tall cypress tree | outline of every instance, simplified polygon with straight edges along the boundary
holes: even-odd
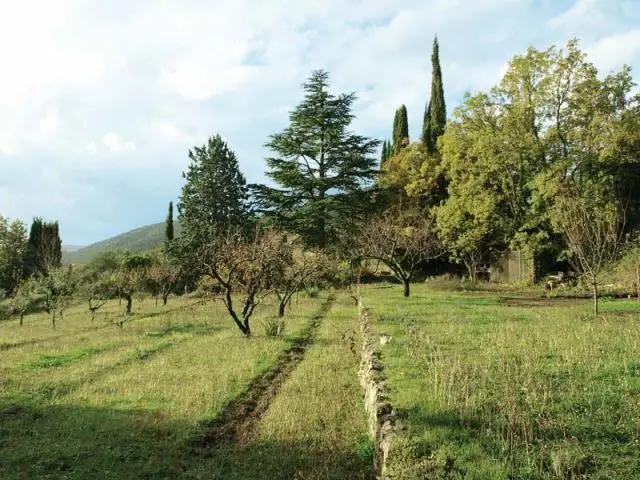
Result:
[[[380,164],[380,168],[382,168],[387,160],[389,155],[388,148],[388,142],[385,140],[382,145],[381,155]]]
[[[393,133],[392,137],[393,141],[393,154],[398,154],[405,144],[405,139],[409,139],[408,116],[407,110],[405,105],[401,105],[396,111],[394,119]]]
[[[446,121],[446,108],[442,75],[439,57],[439,44],[436,36],[434,39],[432,55],[431,59],[432,63],[432,75],[431,94],[430,99],[426,107],[425,112],[423,125],[422,140],[427,147],[430,153],[435,153],[437,146],[437,140],[444,132]]]
[[[352,227],[353,222],[371,208],[371,192],[366,189],[376,176],[378,160],[372,156],[381,142],[351,132],[349,128],[354,116],[351,111],[356,97],[354,93],[335,95],[329,92],[328,73],[322,70],[313,72],[303,86],[305,93],[304,99],[290,114],[290,124],[283,132],[271,136],[265,146],[276,154],[266,160],[269,169],[267,175],[278,184],[280,188],[272,188],[265,185],[254,185],[256,197],[265,213],[286,229],[300,235],[307,245],[324,247],[335,244],[341,232]]]
[[[45,222],[40,218],[34,218],[31,227],[28,242],[25,268],[27,275],[40,275],[47,276],[51,269],[60,267],[62,258],[61,239],[59,233],[59,226],[58,222]]]
[[[167,242],[171,242],[174,238],[175,230],[174,232],[173,209],[173,204],[172,200],[169,204],[168,212],[165,224],[165,238]]]

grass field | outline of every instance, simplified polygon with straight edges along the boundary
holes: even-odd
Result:
[[[438,292],[416,284],[410,298],[404,299],[398,286],[369,286],[363,292],[365,305],[370,308],[377,333],[393,335],[391,343],[380,347],[391,391],[391,402],[398,411],[404,427],[390,461],[390,472],[403,478],[532,479],[640,479],[640,304],[636,301],[602,301],[604,314],[596,321],[590,316],[590,302],[512,302],[507,307],[497,293]]]
[[[293,304],[287,319],[285,338],[265,338],[260,322],[276,311],[274,305],[265,305],[253,321],[255,336],[249,340],[242,338],[221,305],[211,302],[204,304],[188,299],[172,299],[167,307],[156,307],[151,299],[137,305],[133,319],[120,329],[110,321],[121,309],[115,301],[92,321],[83,304],[69,310],[54,331],[46,314],[27,316],[21,328],[16,321],[0,323],[0,479],[66,478],[218,478],[222,479],[271,478],[368,478],[370,461],[365,440],[365,422],[358,396],[357,362],[341,332],[355,328],[355,308],[344,304],[344,299],[301,298]],[[227,405],[247,396],[252,381],[273,369],[285,350],[295,344],[301,335],[312,335],[307,354],[300,358],[273,398],[260,398],[267,406],[264,415],[256,419],[256,433],[247,445],[224,444],[210,445],[205,450],[193,447]],[[307,328],[314,317],[317,321],[317,332]],[[311,417],[317,406],[325,406]]]

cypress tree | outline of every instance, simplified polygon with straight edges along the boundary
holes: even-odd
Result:
[[[405,146],[405,139],[409,139],[408,120],[408,113],[405,105],[401,105],[396,111],[394,119],[393,136],[393,154],[397,154]]]
[[[437,146],[437,140],[444,132],[446,121],[446,108],[442,75],[439,57],[439,44],[436,36],[434,39],[432,55],[431,59],[432,63],[432,73],[431,96],[425,111],[422,136],[422,140],[427,147],[430,153],[435,153]]]
[[[166,219],[165,228],[165,238],[167,242],[171,242],[174,238],[174,234],[173,209],[173,204],[172,200],[169,204],[168,214]]]
[[[388,144],[386,140],[385,140],[382,145],[381,157],[380,164],[380,168],[382,168],[388,158]]]
[[[45,222],[40,218],[34,218],[31,227],[27,247],[26,264],[25,266],[27,275],[40,275],[47,276],[51,269],[60,267],[62,257],[61,240],[59,234],[59,226],[58,222]]]

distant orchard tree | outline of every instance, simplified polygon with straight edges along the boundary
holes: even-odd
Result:
[[[247,337],[251,336],[250,320],[256,308],[273,290],[276,279],[287,257],[285,244],[282,233],[269,230],[265,231],[258,230],[251,241],[246,241],[246,236],[238,229],[228,231],[221,235],[217,236],[204,252],[202,258],[206,274],[222,288],[222,300],[230,316],[243,335]]]
[[[442,255],[445,251],[436,234],[435,221],[427,216],[419,216],[412,218],[404,218],[397,212],[388,212],[387,214],[371,219],[364,224],[359,233],[354,239],[354,251],[356,259],[371,259],[380,261],[386,265],[397,279],[403,283],[405,297],[410,297],[410,283],[418,266],[422,262],[436,258]]]

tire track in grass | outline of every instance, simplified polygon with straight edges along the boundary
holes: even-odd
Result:
[[[241,448],[246,447],[256,436],[258,425],[282,386],[287,379],[304,358],[306,351],[314,341],[319,327],[326,314],[330,309],[335,297],[331,294],[320,307],[300,335],[293,340],[291,346],[284,351],[278,358],[274,366],[269,370],[253,379],[245,391],[225,406],[214,420],[203,424],[208,429],[204,435],[195,439],[192,444],[196,452],[204,454],[220,446],[229,445]]]

